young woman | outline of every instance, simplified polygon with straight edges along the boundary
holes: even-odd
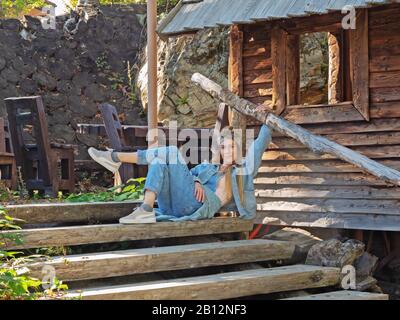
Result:
[[[120,223],[124,224],[147,223],[154,223],[158,221],[169,221],[196,220],[211,218],[223,207],[227,209],[234,209],[239,212],[241,218],[248,219],[254,218],[256,213],[256,203],[253,180],[261,163],[262,155],[271,140],[271,131],[267,126],[263,125],[258,136],[249,149],[244,161],[241,161],[238,152],[239,148],[231,137],[223,136],[220,142],[220,149],[222,164],[205,163],[198,165],[190,170],[185,163],[182,156],[176,147],[164,147],[138,151],[133,153],[122,153],[110,151],[102,151],[92,148],[88,151],[91,157],[113,173],[117,172],[122,163],[131,163],[149,166],[148,173],[145,184],[145,191],[143,204],[127,216],[120,219]],[[153,208],[156,198],[158,203],[158,208]]]

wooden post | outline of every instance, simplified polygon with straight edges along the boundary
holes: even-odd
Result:
[[[287,96],[287,105],[300,105],[300,35],[288,35],[287,38],[286,66]]]
[[[273,87],[273,91],[272,104],[274,108],[275,113],[279,115],[283,112],[286,107],[286,63],[287,33],[280,27],[277,26],[271,30],[271,51],[272,67]]]
[[[342,58],[342,42],[343,38],[342,35],[342,31],[335,33],[328,33],[329,57],[329,69],[328,92],[328,104],[336,104],[343,101],[343,95],[342,88],[343,82],[342,75],[343,77]]]
[[[273,114],[273,110],[269,109],[264,106],[264,112],[256,111],[257,105],[249,101],[239,97],[228,90],[223,88],[213,81],[196,72],[192,77],[192,81],[200,85],[206,91],[214,97],[219,99],[233,108],[245,115],[250,116],[266,124],[271,128],[300,142],[314,152],[322,154],[326,153],[337,157],[342,160],[354,165],[371,174],[386,181],[391,184],[400,185],[400,172],[396,170],[383,165],[363,155],[323,137],[315,135],[306,130],[301,127]]]
[[[147,44],[148,66],[148,124],[149,130],[148,143],[149,147],[157,145],[157,127],[158,123],[157,110],[157,105],[158,101],[157,94],[157,36],[156,32],[157,24],[157,0],[147,0]]]
[[[353,101],[355,107],[363,116],[366,120],[370,121],[369,104],[369,44],[368,21],[368,9],[358,9],[356,19],[356,29],[350,31],[350,54],[352,74]]]
[[[231,28],[230,37],[229,73],[229,89],[238,96],[243,97],[243,32],[241,26],[237,25],[233,25]],[[241,113],[233,109],[230,109],[229,120],[230,125],[234,128],[242,130],[242,150],[245,150],[245,134],[247,122],[247,117]]]

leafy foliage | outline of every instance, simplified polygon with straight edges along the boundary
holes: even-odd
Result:
[[[0,206],[0,230],[14,230],[17,232],[5,233],[0,233],[0,300],[32,300],[47,297],[62,297],[61,291],[69,288],[57,279],[53,279],[49,283],[29,276],[29,270],[26,266],[27,263],[33,260],[39,256],[22,256],[22,252],[12,251],[7,251],[2,249],[7,242],[13,242],[18,245],[22,244],[23,240],[18,232],[20,228],[16,223],[21,220],[10,217],[4,208]],[[47,289],[42,291],[42,287],[47,284]]]
[[[16,18],[21,16],[22,15],[27,13],[34,8],[41,8],[45,5],[45,1],[43,0],[0,0],[0,18]]]
[[[111,188],[104,192],[72,194],[65,199],[66,202],[76,203],[77,202],[94,202],[121,201],[138,200],[143,197],[144,189],[144,184],[145,178],[139,178],[135,179],[130,179],[126,185],[119,186]]]

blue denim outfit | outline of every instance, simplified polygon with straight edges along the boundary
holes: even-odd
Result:
[[[176,147],[163,147],[138,151],[138,164],[149,164],[149,168],[145,188],[156,193],[159,207],[156,211],[157,221],[172,221],[197,220],[211,218],[222,208],[221,200],[214,194],[218,178],[219,165],[208,163],[201,164],[189,170],[182,156]],[[232,170],[232,184],[233,200],[223,209],[239,211],[241,219],[253,219],[256,214],[256,201],[253,180],[261,163],[263,153],[271,141],[271,131],[268,126],[263,125],[257,138],[252,144],[243,163]],[[195,198],[195,181],[200,182],[204,189],[207,198],[204,203],[198,202]],[[244,200],[241,204],[237,182],[237,178],[239,174],[243,175]]]

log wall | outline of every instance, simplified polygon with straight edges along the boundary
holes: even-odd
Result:
[[[274,224],[380,230],[400,230],[400,189],[390,186],[350,165],[329,155],[316,155],[292,139],[275,134],[269,149],[264,155],[263,164],[255,181],[258,200],[258,220]],[[299,124],[314,133],[320,134],[393,168],[400,170],[400,4],[368,9],[370,122],[365,119],[352,103],[322,106],[295,106],[287,107],[284,113],[285,118]],[[244,74],[243,78],[244,96],[253,102],[269,105],[272,101],[271,44],[268,25],[257,24],[244,26],[244,37],[243,56]]]

